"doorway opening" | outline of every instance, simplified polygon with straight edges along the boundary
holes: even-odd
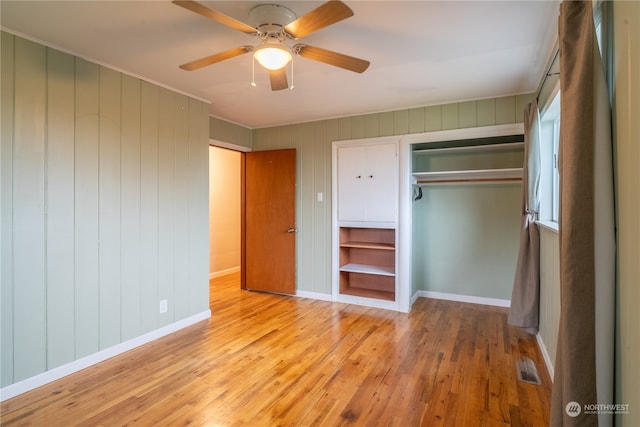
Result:
[[[241,273],[241,196],[242,192],[241,181],[241,168],[242,152],[210,145],[209,150],[209,240],[210,254],[209,263],[210,283],[215,279],[226,279],[239,280]],[[210,288],[210,301],[211,299],[211,286]]]

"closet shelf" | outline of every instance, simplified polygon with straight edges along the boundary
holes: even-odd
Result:
[[[466,183],[517,182],[522,180],[523,168],[505,168],[503,169],[460,170],[448,171],[418,172],[413,173],[417,185],[431,185],[457,183]]]
[[[500,151],[516,150],[524,148],[524,142],[513,142],[509,143],[490,144],[469,146],[436,148],[428,149],[430,148],[414,150],[413,153],[418,154],[434,154],[457,153],[467,153],[487,151],[493,152]]]
[[[389,267],[373,265],[369,265],[352,263],[348,263],[340,267],[340,271],[344,272],[368,274],[384,276],[395,276],[394,267]]]

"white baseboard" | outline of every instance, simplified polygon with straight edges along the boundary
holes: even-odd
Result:
[[[396,311],[400,311],[397,301],[393,301],[368,297],[364,297],[346,294],[338,294],[335,301],[340,303],[356,305],[365,307],[382,309]]]
[[[314,299],[319,300],[332,302],[333,301],[332,296],[331,294],[327,294],[307,291],[296,290],[296,294],[295,294],[297,297]]]
[[[510,307],[510,300],[491,298],[445,293],[421,290],[415,293],[412,298],[412,304],[420,297],[446,300],[470,303],[503,307]]]
[[[211,311],[207,310],[127,341],[108,348],[58,367],[10,385],[0,389],[0,401],[6,400],[44,385],[104,361],[108,359],[143,345],[196,323],[211,317]]]
[[[418,298],[422,297],[421,292],[424,292],[422,291],[416,291],[418,292],[414,293],[411,299],[410,303],[410,307],[413,307]]]
[[[240,266],[236,266],[238,267],[234,267],[226,269],[213,272],[210,273],[210,280],[219,277],[238,272],[240,271]]]
[[[554,367],[547,350],[543,340],[539,332],[536,335],[536,339],[543,358],[552,383],[554,378]]]

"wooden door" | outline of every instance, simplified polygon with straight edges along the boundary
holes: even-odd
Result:
[[[253,290],[287,294],[295,294],[295,251],[296,233],[295,198],[296,194],[295,181],[296,149],[278,150],[262,151],[246,153],[245,164],[245,192],[244,196],[245,222],[243,268],[243,288]]]

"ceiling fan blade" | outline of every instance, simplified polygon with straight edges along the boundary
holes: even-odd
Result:
[[[295,39],[301,38],[321,29],[350,17],[354,15],[353,11],[344,3],[338,0],[332,0],[324,4],[295,20],[284,27],[285,32]]]
[[[173,0],[173,3],[186,9],[204,16],[231,28],[248,34],[257,34],[258,32],[256,29],[240,21],[215,10],[209,8],[197,2],[189,0]]]
[[[289,87],[288,84],[286,70],[286,66],[278,70],[269,70],[269,74],[271,86],[272,91],[276,91],[286,89]]]
[[[212,55],[199,59],[180,65],[179,68],[188,71],[192,71],[215,63],[235,57],[246,53],[251,51],[253,47],[247,46],[235,48],[229,50]]]
[[[293,50],[303,57],[309,59],[321,62],[355,72],[360,73],[364,72],[369,66],[370,62],[365,60],[316,47],[301,44],[294,46]]]

